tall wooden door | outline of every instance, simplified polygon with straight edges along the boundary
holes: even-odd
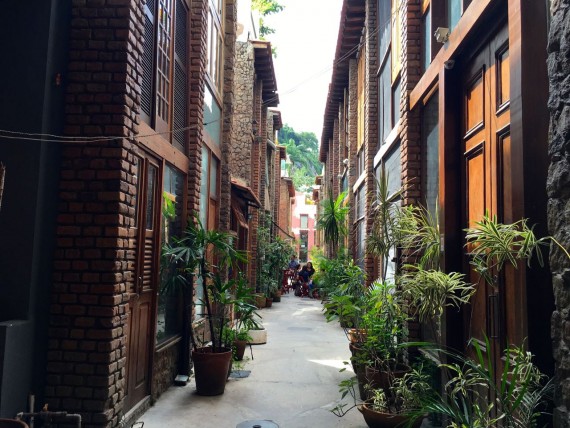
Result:
[[[496,215],[501,222],[512,222],[513,193],[511,176],[512,160],[511,151],[509,98],[510,94],[508,34],[506,24],[490,39],[466,65],[463,70],[462,95],[463,101],[462,122],[463,227],[471,227],[486,214]],[[497,276],[493,284],[486,284],[471,268],[468,263],[470,248],[466,248],[465,269],[471,282],[476,284],[477,289],[470,308],[465,311],[465,335],[479,341],[483,349],[490,354],[497,367],[502,367],[501,358],[507,339],[515,341],[524,336],[521,323],[516,320],[522,306],[519,301],[522,290],[514,286],[516,272],[511,269]],[[490,349],[485,348],[485,336],[490,340]]]
[[[126,412],[150,393],[151,355],[154,343],[153,339],[154,301],[157,279],[158,221],[160,210],[160,169],[158,163],[150,157],[139,157],[136,211],[135,266],[135,277],[129,285],[128,342],[127,381]]]

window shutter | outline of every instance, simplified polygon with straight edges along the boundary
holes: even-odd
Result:
[[[147,0],[144,10],[144,37],[142,61],[143,71],[143,75],[141,93],[141,105],[142,111],[147,117],[147,121],[150,122],[153,105],[153,91],[154,71],[155,41],[155,13],[156,7],[155,0]]]
[[[173,139],[173,144],[183,151],[185,147],[187,131],[176,131],[187,127],[188,122],[187,117],[188,113],[187,106],[187,101],[188,97],[187,90],[187,43],[188,33],[187,28],[188,12],[182,0],[176,0],[175,23],[175,57],[174,80],[174,86]]]

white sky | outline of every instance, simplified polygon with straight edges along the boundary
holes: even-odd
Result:
[[[266,24],[277,31],[266,38],[277,50],[277,58],[273,58],[280,102],[278,107],[282,114],[282,121],[293,127],[296,132],[306,131],[315,133],[320,143],[325,104],[332,73],[332,69],[338,33],[342,0],[282,0],[278,2],[286,7],[282,12],[265,18]]]

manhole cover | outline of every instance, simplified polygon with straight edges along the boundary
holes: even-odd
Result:
[[[303,331],[310,331],[314,329],[307,327],[306,327],[288,327],[288,330]]]
[[[272,421],[264,420],[252,420],[248,421],[245,421],[237,425],[236,428],[280,428],[277,424]]]

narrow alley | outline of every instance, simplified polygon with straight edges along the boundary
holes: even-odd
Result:
[[[242,369],[251,372],[250,377],[240,379],[230,378],[223,395],[212,397],[196,395],[193,377],[186,387],[171,387],[139,420],[144,422],[144,428],[171,428],[183,426],[194,426],[202,428],[232,428],[245,421],[260,420],[273,421],[279,428],[330,428],[335,427],[354,428],[367,427],[362,417],[355,408],[341,419],[330,412],[339,398],[338,383],[342,380],[354,375],[352,371],[338,372],[350,358],[347,338],[337,322],[327,323],[322,313],[320,301],[296,297],[291,293],[283,295],[281,302],[261,311],[264,326],[268,333],[267,344],[253,346],[253,361],[250,352],[246,349],[246,357],[250,358]],[[266,428],[275,428],[274,424]]]

